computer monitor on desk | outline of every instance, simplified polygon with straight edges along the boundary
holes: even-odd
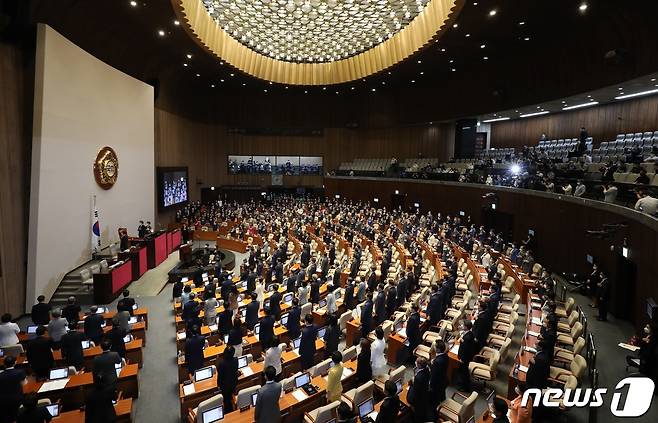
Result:
[[[292,340],[293,348],[294,349],[299,349],[301,341],[301,337],[298,337]]]
[[[49,375],[49,380],[54,380],[63,379],[67,377],[68,377],[68,368],[64,367],[59,368],[51,369]]]
[[[309,373],[305,372],[295,378],[295,388],[299,388],[304,386],[310,383],[310,377]]]
[[[293,299],[293,293],[288,293],[283,296],[283,303],[287,304],[291,304]]]
[[[84,340],[80,342],[82,343],[81,344],[83,349],[87,349],[91,347],[91,344],[89,340]]]
[[[195,371],[194,378],[194,382],[198,382],[211,378],[213,374],[213,367],[206,367]]]
[[[256,323],[254,326],[254,331],[255,335],[259,335],[260,329],[260,323]]]
[[[238,357],[238,368],[240,369],[246,367],[248,364],[247,356],[245,355]]]
[[[251,402],[252,406],[255,406],[256,404],[257,399],[258,395],[258,392],[256,392],[252,394],[251,398]]]
[[[319,301],[318,307],[321,308],[325,307],[327,303],[328,302],[324,299],[323,299]]]
[[[59,404],[50,404],[52,405],[47,405],[46,408],[51,417],[55,417],[59,416],[60,407]]]
[[[281,315],[280,321],[283,326],[285,326],[287,325],[288,317],[288,313],[285,313]]]
[[[326,332],[326,326],[324,326],[320,328],[317,333],[319,339],[320,337],[320,339],[324,338],[324,336]]]
[[[28,325],[26,329],[27,334],[32,337],[36,335],[36,330],[38,326],[39,325]]]
[[[209,409],[203,412],[202,417],[202,423],[214,423],[223,420],[224,415],[223,414],[223,407],[222,405]]]
[[[374,404],[373,399],[372,397],[367,400],[363,402],[358,405],[359,415],[360,419],[365,419],[368,415],[374,411]]]

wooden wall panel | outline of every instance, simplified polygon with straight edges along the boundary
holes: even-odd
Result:
[[[406,207],[418,202],[424,212],[429,210],[455,216],[461,209],[472,217],[475,224],[480,224],[483,203],[482,195],[495,190],[499,197],[497,211],[513,215],[513,239],[518,241],[526,238],[529,229],[535,230],[536,236],[535,258],[554,272],[572,272],[583,273],[587,270],[586,255],[590,254],[598,259],[604,271],[611,273],[616,269],[617,253],[610,252],[610,244],[620,246],[624,236],[628,239],[631,261],[637,265],[636,285],[631,295],[633,303],[623,305],[631,309],[631,319],[638,325],[646,321],[644,302],[648,297],[658,298],[658,286],[655,282],[655,276],[658,272],[658,261],[655,256],[658,245],[658,221],[638,214],[630,210],[593,201],[589,202],[562,200],[548,194],[470,184],[444,183],[433,181],[415,181],[387,179],[326,177],[325,182],[325,195],[332,197],[339,193],[343,198],[370,201],[375,197],[379,198],[381,206],[390,207],[392,195],[396,189],[406,196]],[[621,229],[613,239],[602,239],[585,236],[585,230],[601,230],[603,224],[622,223],[628,225],[628,229]],[[620,281],[616,289],[623,291],[633,289],[626,281]]]
[[[496,148],[511,147],[519,148],[525,145],[537,145],[540,136],[544,132],[550,139],[573,138],[578,136],[581,127],[585,127],[594,139],[596,145],[603,141],[614,140],[617,134],[622,133],[653,131],[658,130],[658,96],[653,96],[640,99],[620,102],[578,110],[546,115],[534,118],[521,119],[492,123],[491,134],[491,146]]]
[[[3,94],[0,103],[0,312],[9,312],[16,316],[22,314],[25,294],[27,231],[31,142],[33,66],[33,57],[25,54],[19,46],[0,42],[0,90]]]

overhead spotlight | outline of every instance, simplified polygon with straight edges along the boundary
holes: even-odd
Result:
[[[530,39],[530,37],[526,37],[525,36],[524,41],[529,41]]]
[[[451,70],[452,72],[456,72],[456,68],[452,68]]]
[[[192,55],[190,54],[188,54],[185,56],[189,59],[193,58],[192,57]]]
[[[483,59],[484,60],[488,60],[488,56],[484,56]]]
[[[371,91],[374,92],[376,91],[376,88],[372,88]]]
[[[220,83],[221,81],[222,83],[226,81],[224,79],[220,79]]]
[[[445,52],[447,50],[445,48],[441,48],[441,52]],[[654,79],[655,81],[655,78]]]
[[[200,77],[200,74],[198,73],[195,74],[197,75],[195,76]]]
[[[468,38],[469,36],[470,38],[470,33],[468,33],[464,36]]]
[[[510,169],[511,173],[515,175],[518,175],[521,171],[521,167],[517,164],[513,164]]]
[[[495,16],[497,14],[497,10],[496,9],[492,9],[489,13],[489,16]]]
[[[214,185],[213,187],[212,185],[211,190],[214,191],[215,189]]]
[[[411,80],[411,83],[415,83],[416,81],[415,80]]]
[[[306,90],[305,89],[304,94],[308,94],[308,91]]]
[[[183,63],[183,66],[186,67],[189,65],[187,63]]]
[[[453,23],[453,28],[458,28],[458,24],[456,22],[454,25]]]
[[[525,21],[520,21],[519,24],[521,26],[525,25]]]
[[[235,76],[234,73],[230,73],[230,76],[233,77]]]
[[[215,85],[213,84],[211,84],[211,88],[215,88]]]
[[[178,26],[180,25],[180,21],[179,20],[175,20],[173,21],[174,25]]]
[[[166,35],[164,34],[166,34],[164,30],[158,30],[158,35],[162,37]]]
[[[656,80],[656,78],[652,78],[651,81],[651,82],[655,82]]]
[[[263,90],[265,94],[266,93],[269,91],[266,89]]]
[[[483,44],[479,47],[482,49],[484,49],[486,46],[486,44]]]
[[[417,63],[420,64],[423,62],[420,60],[418,60]]]
[[[588,9],[588,4],[585,2],[584,2],[580,4],[579,9],[580,12],[583,13]]]
[[[136,7],[138,5],[137,1],[132,0],[132,1],[129,2],[129,3],[132,7]]]

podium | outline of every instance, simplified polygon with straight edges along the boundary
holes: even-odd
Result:
[[[132,247],[128,250],[119,252],[118,257],[121,260],[130,260],[132,264],[131,268],[132,270],[132,279],[135,280],[139,279],[148,269],[147,264],[147,247],[142,244],[142,245]]]
[[[152,269],[162,263],[167,257],[167,232],[160,232],[149,236],[144,239],[147,249],[147,265],[148,269]]]
[[[118,266],[114,267],[93,275],[94,301],[97,304],[108,304],[114,300],[132,280],[132,262],[128,260]]]

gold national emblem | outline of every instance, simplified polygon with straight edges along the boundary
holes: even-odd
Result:
[[[105,146],[99,152],[94,163],[94,174],[97,184],[102,188],[106,190],[110,189],[115,184],[118,177],[118,170],[119,166],[118,162],[118,158],[115,152],[111,147]]]

